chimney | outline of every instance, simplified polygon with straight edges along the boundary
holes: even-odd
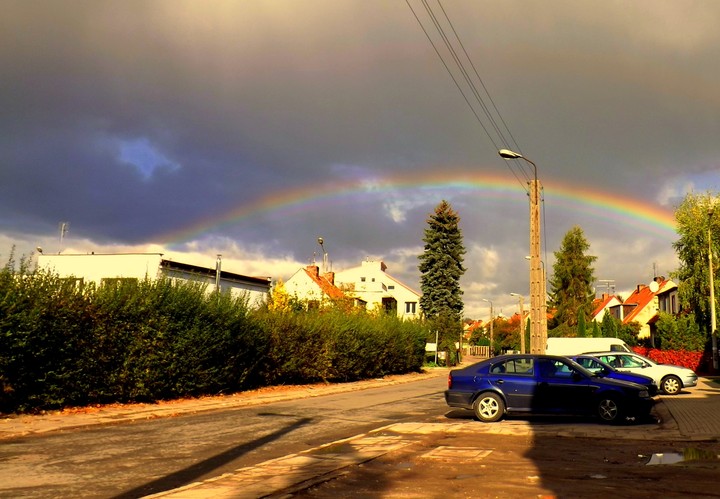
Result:
[[[333,285],[335,284],[334,281],[335,273],[333,272],[327,272],[323,274],[323,276],[329,283]]]
[[[319,277],[319,267],[316,265],[308,265],[306,268],[307,271],[312,275],[316,277]]]

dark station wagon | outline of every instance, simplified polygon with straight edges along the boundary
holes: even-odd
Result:
[[[478,420],[485,422],[497,421],[507,414],[552,414],[596,416],[604,423],[620,423],[628,417],[643,417],[648,415],[654,402],[646,387],[631,382],[599,377],[568,358],[559,356],[519,354],[494,357],[461,369],[452,370],[448,377],[448,389],[444,392],[448,406],[473,410]]]

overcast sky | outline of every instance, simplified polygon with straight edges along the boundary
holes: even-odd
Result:
[[[17,254],[28,254],[41,245],[46,252],[87,252],[152,251],[180,261],[214,267],[216,254],[223,254],[223,269],[249,275],[287,279],[301,267],[323,258],[317,237],[322,236],[334,271],[358,265],[365,257],[386,262],[390,274],[419,291],[418,259],[427,217],[444,198],[459,212],[467,252],[462,282],[467,317],[488,319],[488,300],[509,316],[518,305],[511,292],[528,295],[528,178],[534,174],[528,163],[502,161],[496,150],[505,147],[520,151],[535,164],[544,189],[542,256],[550,273],[563,235],[578,224],[589,242],[600,294],[611,280],[620,293],[676,269],[672,210],[687,192],[717,191],[720,185],[720,2],[713,0],[589,1],[427,0],[478,92],[476,97],[451,57],[421,0],[405,0],[104,1],[3,1],[0,10],[0,100],[0,256],[5,262],[14,244]],[[70,222],[61,245],[58,223]]]

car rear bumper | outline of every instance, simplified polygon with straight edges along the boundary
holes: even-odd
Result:
[[[472,401],[474,393],[472,392],[467,392],[452,390],[446,390],[444,393],[446,402],[448,406],[453,407],[469,409],[472,409]]]

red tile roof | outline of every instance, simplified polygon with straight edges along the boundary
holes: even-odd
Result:
[[[657,295],[667,290],[668,285],[672,282],[663,278],[657,278],[658,289],[654,292],[649,285],[639,285],[624,302],[622,306],[633,306],[632,311],[623,317],[623,323],[633,322],[637,316],[643,310],[651,303]]]
[[[314,265],[309,265],[304,270],[309,277],[316,283],[323,293],[331,299],[336,300],[342,299],[346,297],[344,293],[336,286],[334,284],[334,273],[330,272],[320,275],[318,266]]]

